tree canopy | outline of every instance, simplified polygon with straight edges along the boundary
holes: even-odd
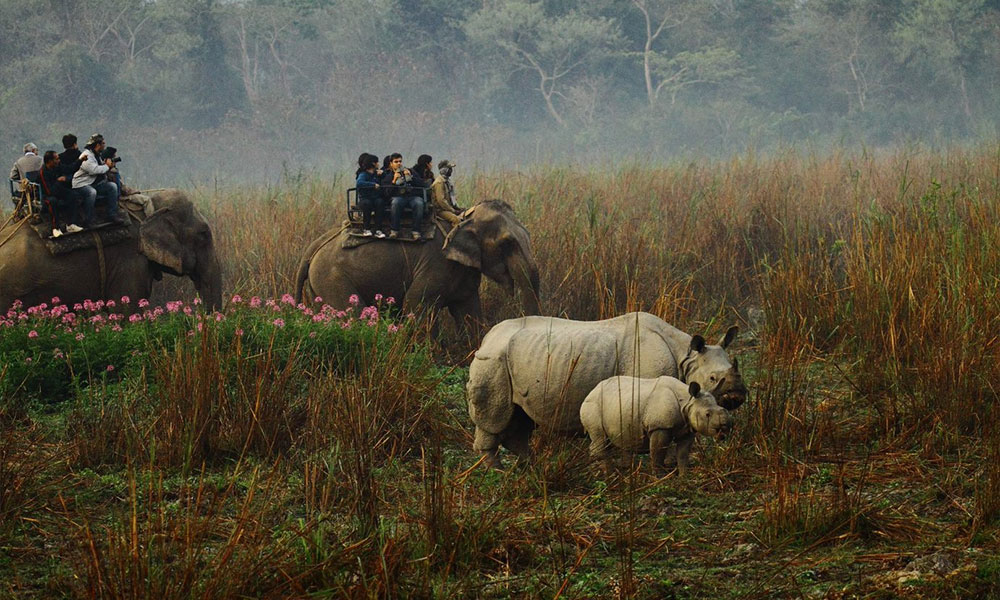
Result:
[[[877,147],[907,141],[952,142],[995,137],[1000,106],[995,100],[1000,82],[1000,3],[986,0],[769,0],[486,0],[474,3],[451,0],[103,0],[67,3],[44,0],[0,0],[0,146],[11,160],[26,140],[53,147],[65,131],[84,137],[100,130],[137,160],[132,168],[158,181],[181,182],[213,173],[226,180],[312,168],[347,168],[360,151],[446,154],[483,165],[569,158],[585,161],[607,155],[645,157],[722,153],[807,139],[812,144],[853,142]]]

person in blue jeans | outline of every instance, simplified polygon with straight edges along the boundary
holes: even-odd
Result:
[[[95,133],[88,141],[86,148],[80,155],[81,165],[72,178],[72,187],[84,213],[84,221],[81,225],[85,228],[93,227],[96,223],[94,206],[99,197],[105,202],[107,210],[107,218],[112,222],[118,224],[128,224],[128,217],[119,213],[118,206],[119,191],[117,185],[107,180],[106,175],[112,168],[114,164],[110,159],[104,160],[102,164],[99,158],[106,146],[103,136]]]
[[[362,212],[363,220],[363,236],[369,237],[386,238],[385,234],[380,229],[384,216],[383,204],[379,189],[377,173],[378,157],[369,153],[362,153],[358,160],[358,168],[356,175],[357,203]]]
[[[402,155],[398,153],[389,155],[385,171],[380,182],[382,186],[388,188],[387,194],[391,197],[390,216],[390,230],[389,239],[399,238],[401,218],[404,209],[409,208],[412,214],[412,237],[416,240],[421,239],[421,228],[424,209],[424,202],[422,196],[413,196],[413,188],[425,187],[424,181],[402,165],[403,161]]]

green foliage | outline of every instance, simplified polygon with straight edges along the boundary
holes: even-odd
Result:
[[[6,367],[0,375],[0,396],[36,397],[46,402],[60,402],[73,398],[75,388],[117,381],[126,377],[137,377],[150,366],[150,358],[161,352],[179,352],[184,346],[197,346],[209,331],[217,344],[236,348],[226,360],[233,361],[263,353],[273,356],[275,371],[283,370],[292,362],[294,368],[323,372],[348,373],[360,367],[358,352],[364,348],[375,353],[376,358],[386,353],[400,326],[380,318],[374,307],[361,311],[334,311],[328,307],[316,312],[294,306],[289,295],[281,301],[254,299],[231,303],[224,313],[206,314],[181,302],[167,302],[168,309],[132,306],[124,301],[112,306],[88,302],[78,308],[59,305],[12,310],[0,323],[0,352],[6,359]]]

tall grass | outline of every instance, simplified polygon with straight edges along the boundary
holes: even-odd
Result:
[[[922,543],[994,537],[1000,500],[995,392],[1000,269],[997,153],[986,151],[738,158],[725,162],[659,167],[635,166],[608,173],[548,169],[521,173],[478,173],[459,179],[460,202],[499,196],[511,203],[530,232],[542,275],[543,311],[588,320],[644,309],[713,340],[735,321],[744,332],[734,349],[752,391],[731,441],[701,443],[691,479],[651,479],[641,470],[606,479],[590,471],[585,442],[538,437],[535,464],[497,473],[474,467],[460,365],[442,364],[418,326],[401,323],[397,333],[355,321],[355,329],[322,328],[296,307],[277,302],[258,313],[232,301],[220,320],[170,312],[164,321],[123,324],[121,333],[88,325],[85,337],[16,317],[0,326],[4,353],[19,360],[0,366],[0,530],[41,555],[68,556],[42,594],[87,597],[604,597],[737,596],[756,566],[755,592],[764,597],[774,574],[809,551],[840,544],[878,558]],[[199,190],[197,196],[213,224],[229,294],[271,297],[290,291],[296,261],[310,239],[343,220],[342,181],[303,180],[270,189]],[[517,314],[517,302],[486,282],[483,312],[495,320]],[[730,561],[732,547],[748,540],[767,547],[766,560],[750,566]],[[171,278],[156,290],[161,299],[191,299],[190,283]],[[45,398],[48,389],[60,390],[56,402],[32,404],[20,398]],[[939,469],[947,472],[939,500],[932,486]],[[969,518],[927,521],[957,508]]]

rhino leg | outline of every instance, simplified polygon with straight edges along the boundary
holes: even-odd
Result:
[[[473,446],[474,450],[478,451],[485,458],[484,463],[488,468],[502,468],[502,463],[498,456],[498,451],[500,444],[500,436],[486,431],[477,426],[475,429],[475,436]]]
[[[652,431],[649,435],[649,446],[651,461],[651,468],[656,473],[665,473],[667,469],[665,462],[668,457],[671,453],[671,437],[669,431],[662,429]]]
[[[510,421],[500,437],[501,444],[507,449],[523,460],[530,460],[532,453],[530,443],[532,433],[536,426],[534,422],[524,411],[520,406],[515,405]]]
[[[691,447],[695,438],[694,432],[677,440],[677,448],[676,452],[677,456],[678,475],[684,476],[688,473],[690,464],[689,456]]]
[[[598,431],[591,434],[591,442],[589,446],[590,457],[595,460],[599,460],[601,464],[601,468],[606,475],[613,471],[612,450],[612,446],[609,440],[603,431]]]

